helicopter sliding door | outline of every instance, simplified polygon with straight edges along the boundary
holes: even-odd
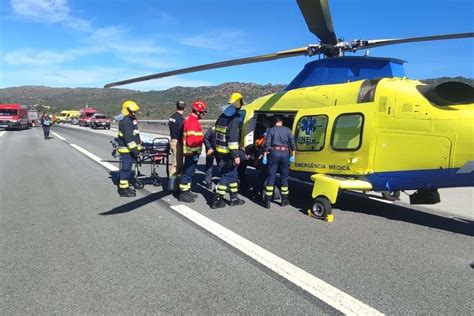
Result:
[[[369,142],[367,141],[370,135],[370,128],[367,128],[372,120],[370,109],[364,110],[359,106],[349,107],[328,107],[316,109],[302,110],[298,112],[293,127],[297,147],[296,162],[291,166],[292,170],[313,173],[352,175],[363,174],[366,170],[368,163]]]

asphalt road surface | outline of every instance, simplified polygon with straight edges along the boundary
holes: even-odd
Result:
[[[133,198],[120,198],[113,183],[117,162],[111,156],[113,131],[94,131],[84,128],[54,127],[52,138],[44,141],[41,129],[0,132],[0,314],[273,314],[326,314],[355,313],[472,315],[474,310],[474,191],[470,188],[441,190],[442,203],[428,207],[410,206],[405,199],[394,203],[347,193],[342,194],[334,209],[334,223],[328,223],[308,217],[304,213],[310,202],[310,186],[297,182],[290,182],[290,206],[283,208],[275,203],[269,211],[247,197],[245,206],[213,210],[209,207],[213,194],[202,186],[203,174],[199,171],[192,189],[200,195],[196,203],[184,206],[161,187],[147,186]],[[159,173],[164,176],[164,169],[160,166]],[[144,165],[143,173],[150,172]]]

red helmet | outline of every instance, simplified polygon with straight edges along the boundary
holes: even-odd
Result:
[[[194,102],[193,101],[192,107],[195,111],[200,112],[206,112],[205,110],[207,105],[206,104],[204,101],[198,100]]]

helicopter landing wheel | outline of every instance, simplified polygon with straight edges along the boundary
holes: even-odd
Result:
[[[326,219],[329,214],[332,214],[332,208],[330,202],[327,198],[323,196],[319,196],[313,200],[312,208],[308,211],[309,215],[319,219]]]
[[[399,190],[397,191],[385,191],[381,192],[383,198],[389,201],[396,201],[400,200],[400,192]]]

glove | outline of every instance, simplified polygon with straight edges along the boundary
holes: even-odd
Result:
[[[266,165],[268,161],[267,160],[267,156],[264,156],[262,159],[262,164]]]
[[[131,152],[130,151],[131,156],[135,159],[137,159],[139,155],[139,152],[137,148],[135,148],[137,147],[133,148]]]
[[[294,163],[295,159],[295,156],[290,156],[288,161],[290,162],[288,163]]]

